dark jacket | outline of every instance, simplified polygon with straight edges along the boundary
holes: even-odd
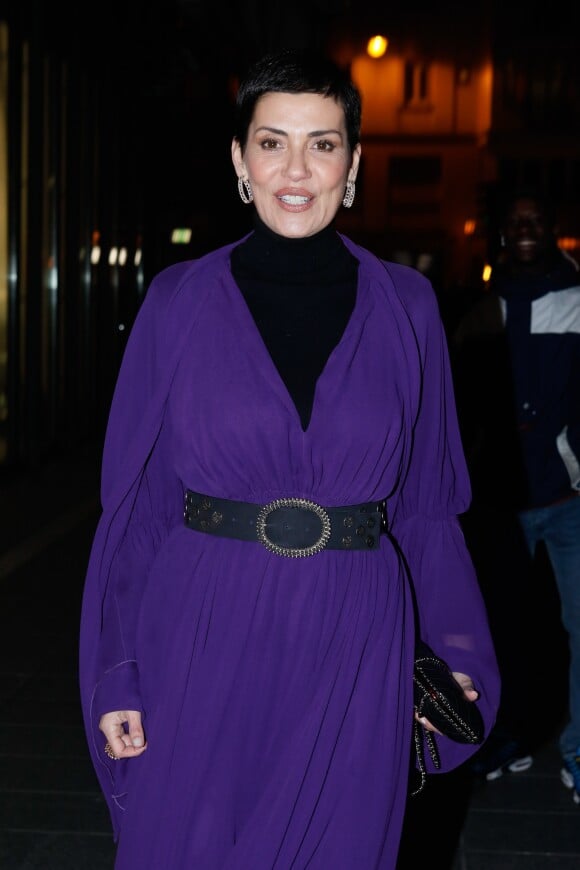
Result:
[[[498,267],[491,289],[460,324],[454,336],[453,353],[459,415],[472,482],[474,501],[524,509],[550,505],[580,490],[580,275],[577,264],[558,251],[542,276],[515,276]]]

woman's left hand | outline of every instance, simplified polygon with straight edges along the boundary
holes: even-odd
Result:
[[[452,672],[453,676],[463,690],[465,698],[471,702],[476,701],[479,696],[478,692],[474,687],[472,679],[467,675],[460,672]],[[425,729],[435,733],[442,734],[439,730],[433,726],[429,720],[425,717],[419,717],[418,713],[415,713],[415,718]]]
[[[132,758],[141,755],[147,747],[142,722],[141,712],[134,710],[123,710],[121,711],[112,711],[102,715],[99,722],[99,728],[104,735],[107,741],[105,752],[109,757],[117,760],[123,758]]]

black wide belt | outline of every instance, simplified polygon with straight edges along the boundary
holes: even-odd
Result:
[[[263,505],[217,498],[186,490],[184,514],[186,526],[193,530],[218,536],[258,542],[275,554],[290,557],[301,557],[313,555],[324,549],[347,550],[371,550],[378,547],[380,534],[386,530],[386,509],[384,501],[339,507],[323,507],[312,501],[300,498],[280,498]]]

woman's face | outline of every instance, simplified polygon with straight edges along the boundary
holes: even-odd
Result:
[[[343,108],[334,99],[317,94],[268,92],[257,101],[248,133],[246,148],[243,156],[238,140],[232,142],[232,158],[237,175],[249,179],[259,217],[273,232],[291,238],[311,236],[324,228],[332,221],[341,205],[347,180],[355,180],[360,158],[360,145],[350,154]]]

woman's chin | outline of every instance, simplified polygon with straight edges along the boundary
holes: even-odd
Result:
[[[260,215],[263,222],[274,232],[288,238],[304,238],[315,234],[323,229],[330,223],[331,218],[323,220],[316,216],[310,211],[297,212],[278,214],[273,218]]]

